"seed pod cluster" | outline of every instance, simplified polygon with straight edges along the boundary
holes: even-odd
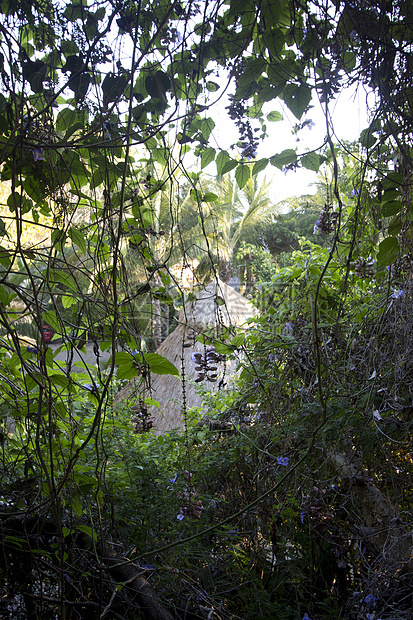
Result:
[[[195,380],[198,383],[204,380],[211,382],[217,382],[217,376],[216,372],[218,369],[217,365],[220,363],[225,362],[226,356],[221,354],[217,353],[213,345],[209,345],[206,349],[205,354],[198,352],[192,353],[192,359],[195,364],[195,371],[199,374]]]
[[[153,420],[150,416],[149,412],[143,401],[140,401],[140,403],[131,407],[131,410],[135,413],[131,420],[134,427],[134,434],[141,434],[150,430],[153,426]]]

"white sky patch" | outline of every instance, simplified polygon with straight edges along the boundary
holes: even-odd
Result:
[[[319,101],[313,98],[311,108],[303,121],[307,119],[312,121],[311,127],[307,126],[297,135],[293,135],[293,129],[298,121],[283,102],[268,103],[264,108],[264,112],[280,111],[285,120],[267,123],[268,137],[260,143],[256,159],[270,157],[287,149],[297,149],[298,154],[322,148],[326,135],[326,121],[324,112]],[[369,94],[361,86],[345,90],[328,106],[331,117],[330,125],[335,143],[342,140],[353,141],[358,139],[362,130],[368,126],[367,98]],[[290,197],[316,193],[317,173],[303,168],[285,173],[270,164],[260,175],[271,180],[274,193],[273,199],[275,203]],[[225,107],[229,103],[223,100],[210,109],[209,114],[217,124],[212,134],[217,144],[211,142],[211,146],[227,150],[238,142],[239,136],[236,125],[229,118]],[[210,164],[204,171],[215,176],[216,170],[215,164]],[[234,157],[238,154],[235,148],[229,154]]]

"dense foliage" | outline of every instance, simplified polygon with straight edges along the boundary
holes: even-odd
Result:
[[[410,2],[268,0],[95,2],[0,2],[0,179],[1,183],[0,246],[0,545],[0,616],[6,618],[330,618],[406,620],[411,617],[413,584],[411,559],[412,294],[412,15]],[[185,431],[155,436],[150,431],[150,375],[178,376],[182,369],[154,351],[173,326],[179,309],[197,290],[196,283],[219,273],[226,281],[238,271],[260,313],[238,332],[218,326],[206,342],[239,365],[237,382],[212,395],[200,386],[205,406],[202,412],[184,409]],[[313,95],[325,110],[326,138],[317,152],[277,148],[271,157],[257,159],[258,143],[267,138],[269,124],[282,121],[277,101],[297,119],[296,132],[308,126]],[[335,94],[352,83],[369,90],[370,123],[356,144],[340,143],[329,116]],[[316,197],[291,200],[292,211],[281,218],[259,173],[303,168],[323,172]],[[227,97],[227,118],[240,134],[233,147],[221,150],[213,106]],[[118,388],[133,379],[137,401],[118,403]]]

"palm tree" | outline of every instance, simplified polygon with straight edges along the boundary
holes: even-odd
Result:
[[[202,273],[210,270],[210,266],[206,262],[212,260],[213,264],[218,271],[222,280],[228,281],[231,275],[231,261],[240,243],[251,241],[254,237],[253,233],[257,226],[266,220],[272,221],[277,212],[270,195],[271,189],[270,183],[264,179],[261,183],[257,177],[250,177],[242,190],[238,188],[234,176],[226,175],[217,178],[209,184],[217,198],[203,207],[203,219],[206,236],[211,252],[200,261],[199,270]]]

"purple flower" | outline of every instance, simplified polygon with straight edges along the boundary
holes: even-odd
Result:
[[[42,147],[38,147],[38,148],[32,150],[33,157],[35,162],[42,161],[44,160],[44,150]]]
[[[368,607],[371,607],[377,599],[376,598],[374,595],[368,594],[364,599],[364,604],[365,602]]]
[[[303,123],[303,127],[307,127],[311,131],[314,126],[315,128],[315,124],[313,120],[309,119],[308,119]]]
[[[357,196],[357,198],[360,194],[360,191],[357,189],[353,189],[351,193],[353,196]]]
[[[181,511],[181,513],[177,515],[177,520],[182,521],[184,519],[184,515],[182,513]]]
[[[300,515],[300,519],[302,523],[304,523],[304,519],[306,514],[305,511],[301,511]]]
[[[310,620],[310,619],[307,613],[305,613],[302,620]]]
[[[257,411],[256,415],[256,419],[259,420],[261,419],[259,418],[261,418],[263,414],[262,411]]]
[[[316,234],[318,232],[320,223],[320,220],[316,220],[315,226],[314,227],[313,234]]]
[[[100,387],[99,384],[83,384],[82,387],[86,390],[90,392],[98,391],[96,390]]]
[[[171,484],[174,484],[176,482],[177,478],[177,474],[175,474],[170,480]]]
[[[285,326],[285,327],[287,330],[292,332],[294,328],[294,324],[290,322],[287,322]]]
[[[404,291],[400,289],[395,289],[392,294],[391,297],[396,300],[397,300],[403,297],[404,293]]]
[[[259,383],[258,382],[254,382],[253,387],[258,387],[259,385]]]
[[[270,354],[269,354],[268,358],[271,363],[274,363],[277,359],[277,355],[272,353]]]
[[[210,499],[210,507],[212,508],[216,508],[217,506],[217,505],[214,499]]]
[[[284,466],[288,466],[289,460],[289,458],[287,457],[278,457],[277,460],[278,464]]]

